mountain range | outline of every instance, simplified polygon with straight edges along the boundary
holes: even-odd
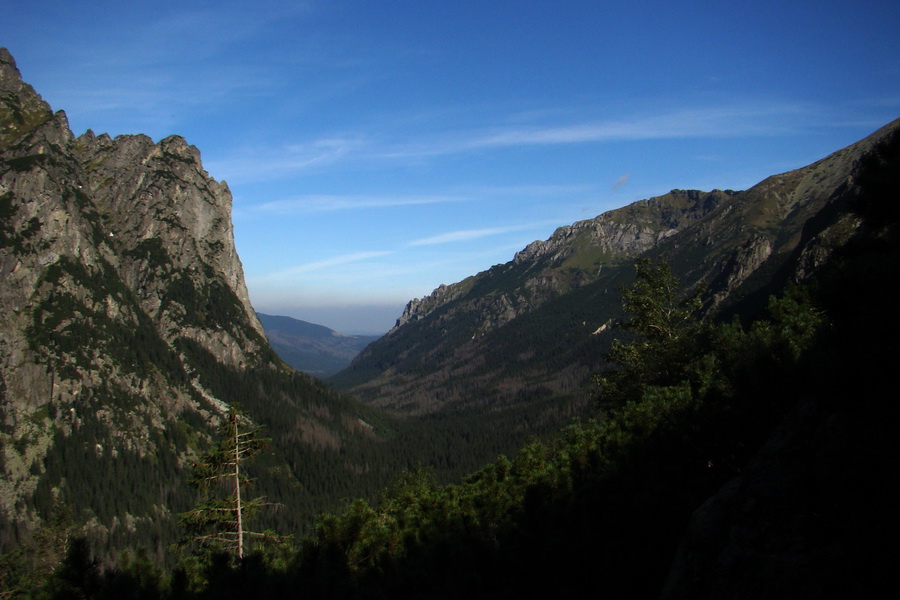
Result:
[[[348,368],[331,379],[333,384],[370,404],[404,416],[487,409],[494,415],[531,405],[530,422],[553,430],[592,402],[591,377],[603,367],[602,358],[617,330],[612,325],[621,318],[619,290],[633,279],[633,263],[638,257],[666,258],[676,275],[690,287],[703,282],[705,312],[726,319],[739,313],[747,319],[764,307],[767,297],[789,283],[806,280],[855,232],[860,222],[847,209],[864,157],[900,127],[897,120],[863,140],[806,167],[769,177],[746,191],[676,190],[557,229],[549,239],[532,243],[516,254],[514,259],[450,285],[442,285],[425,298],[412,300],[388,335],[366,347]]]
[[[324,327],[253,312],[234,242],[229,188],[206,174],[198,150],[176,135],[156,142],[145,136],[72,135],[63,111],[54,112],[21,77],[10,53],[0,52],[0,553],[22,544],[63,505],[69,507],[100,555],[109,559],[124,547],[143,547],[162,563],[179,534],[176,517],[197,499],[187,484],[194,462],[216,443],[216,427],[238,407],[272,439],[253,471],[259,493],[284,506],[263,523],[284,533],[303,533],[315,514],[351,497],[375,497],[398,472],[424,464],[442,481],[456,481],[502,453],[512,455],[532,438],[553,436],[575,417],[603,418],[592,377],[610,368],[603,360],[615,340],[624,340],[621,289],[635,282],[635,260],[664,261],[702,304],[701,316],[710,321],[751,323],[773,296],[794,285],[811,282],[851,255],[859,287],[870,294],[858,299],[845,287],[834,305],[857,318],[848,305],[872,306],[857,331],[845,325],[840,339],[862,345],[882,313],[888,334],[897,328],[883,298],[871,293],[894,262],[900,119],[807,167],[770,177],[747,190],[677,190],[557,229],[549,239],[529,244],[511,260],[410,302],[392,330],[376,341],[338,335]],[[873,403],[848,426],[831,398],[823,405],[807,402],[758,435],[753,448],[740,448],[747,470],[684,504],[697,512],[677,557],[660,559],[674,565],[667,597],[687,597],[710,572],[738,572],[729,555],[765,562],[765,518],[754,498],[780,515],[781,489],[794,490],[802,465],[814,465],[826,481],[828,464],[837,463],[845,480],[856,472],[842,458],[873,422],[884,426]],[[563,503],[541,514],[539,488],[522,514],[534,524],[585,508]],[[290,368],[291,353],[302,354],[308,372],[326,374],[358,352],[351,364],[325,382]],[[893,340],[874,341],[879,368],[888,362]],[[690,455],[690,431],[675,431],[672,443]],[[648,449],[635,463],[665,464]],[[825,348],[822,355],[844,359],[853,352]],[[762,541],[744,544],[747,526]],[[825,441],[812,448],[806,434]],[[872,448],[888,444],[881,432]],[[483,481],[489,470],[465,481]]]

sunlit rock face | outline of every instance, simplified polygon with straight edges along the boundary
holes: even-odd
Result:
[[[232,199],[226,183],[211,179],[202,166],[198,150],[176,135],[155,143],[145,136],[72,135],[64,112],[53,112],[32,87],[23,82],[10,53],[0,50],[0,412],[0,469],[0,510],[6,522],[28,523],[34,516],[34,494],[63,494],[61,487],[39,488],[47,468],[44,459],[63,438],[88,427],[96,428],[95,437],[116,442],[95,444],[94,453],[131,452],[138,456],[153,456],[185,410],[215,421],[216,401],[195,380],[197,366],[185,348],[201,348],[222,364],[237,369],[271,361],[261,325],[251,307],[241,264],[235,249],[231,216]],[[186,461],[190,450],[169,448],[177,461]]]

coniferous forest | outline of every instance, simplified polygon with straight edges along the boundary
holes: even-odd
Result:
[[[372,500],[348,500],[343,509],[319,516],[310,536],[265,539],[239,558],[224,545],[184,543],[169,567],[140,552],[126,551],[112,564],[101,564],[60,505],[28,547],[3,555],[0,570],[4,598],[450,598],[581,597],[586,592],[612,598],[780,598],[873,597],[890,578],[900,556],[895,542],[900,526],[894,500],[900,481],[895,424],[899,411],[893,381],[900,321],[886,283],[900,271],[900,222],[897,203],[885,200],[897,187],[897,168],[879,169],[852,204],[863,225],[814,280],[769,298],[766,310],[725,320],[702,316],[695,291],[684,291],[665,261],[638,260],[635,282],[622,291],[622,335],[607,354],[611,367],[597,374],[594,418],[573,422],[548,441],[536,441],[452,483],[441,483],[427,467],[410,469]],[[878,158],[896,166],[896,151]]]

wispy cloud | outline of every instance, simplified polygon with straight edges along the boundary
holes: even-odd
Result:
[[[630,173],[626,173],[619,177],[616,181],[611,187],[615,190],[620,189],[625,186],[628,182],[630,178]]]
[[[142,69],[137,75],[128,71],[134,70],[134,65],[121,65],[119,74],[114,68],[97,69],[103,75],[84,76],[79,79],[80,74],[59,78],[64,83],[49,87],[50,91],[58,101],[62,102],[67,110],[93,115],[113,111],[126,111],[130,117],[143,115],[161,117],[188,108],[205,107],[249,95],[257,95],[260,89],[268,86],[273,75],[267,75],[258,68],[245,65],[218,65],[205,68],[202,72],[189,75],[178,72],[165,65],[152,65]]]
[[[317,139],[307,143],[294,143],[278,147],[260,148],[244,148],[228,157],[203,160],[207,170],[215,176],[224,178],[233,183],[252,183],[292,176],[309,169],[330,164],[346,156],[365,144],[363,138],[334,136]]]
[[[473,229],[453,231],[438,235],[411,241],[407,245],[411,247],[418,246],[434,245],[467,241],[487,237],[509,233],[534,229],[551,223],[549,222],[542,222],[502,227]]]
[[[795,128],[782,125],[783,118],[809,112],[811,107],[792,104],[762,103],[757,105],[720,106],[649,112],[616,119],[590,120],[566,124],[543,124],[524,126],[517,125],[475,130],[442,139],[404,144],[384,150],[383,157],[397,158],[422,157],[498,148],[689,138],[717,137],[761,136],[795,133]]]
[[[493,186],[467,186],[460,188],[461,192],[472,195],[494,197],[535,197],[580,194],[597,191],[597,185],[591,184],[571,183],[573,184],[545,184]]]
[[[264,10],[246,3],[220,3],[209,7],[182,6],[111,7],[100,15],[62,14],[54,20],[68,22],[62,30],[79,31],[77,42],[63,35],[47,41],[47,54],[55,58],[44,70],[53,74],[40,90],[55,108],[65,109],[79,134],[83,123],[97,131],[107,131],[112,134],[144,132],[155,136],[186,132],[198,120],[219,112],[224,127],[228,119],[242,120],[263,97],[266,109],[276,114],[280,102],[289,97],[293,110],[334,96],[359,83],[360,76],[348,73],[346,56],[354,53],[330,33],[315,29],[313,17],[323,8],[319,2],[269,2]],[[303,85],[303,95],[285,93],[294,85]],[[119,23],[123,18],[130,22],[128,27],[104,26],[107,22]],[[104,30],[104,36],[85,36],[83,31]],[[286,31],[296,32],[286,44],[283,36]]]
[[[298,275],[349,264],[356,263],[392,254],[394,251],[364,251],[336,256],[326,259],[307,263],[299,265],[293,267],[254,278],[248,278],[248,281],[259,284],[280,282],[291,278]]]
[[[351,163],[375,166],[399,162],[422,161],[443,156],[526,147],[553,146],[650,140],[780,135],[797,133],[797,123],[805,121],[797,116],[816,114],[817,108],[805,105],[762,101],[757,104],[749,103],[675,109],[645,109],[628,116],[605,119],[584,119],[567,123],[509,122],[501,125],[477,124],[477,116],[468,123],[460,123],[452,133],[432,131],[426,125],[413,129],[401,128],[396,131],[387,131],[378,123],[356,125],[352,134],[340,132],[297,142],[273,143],[266,148],[242,148],[225,157],[215,157],[205,161],[210,172],[233,183],[250,183],[288,178],[313,169],[342,168]],[[571,114],[571,111],[547,111],[547,120],[560,118],[557,113]]]
[[[343,210],[353,210],[421,205],[442,204],[469,201],[471,198],[465,196],[447,195],[337,195],[320,194],[300,196],[268,202],[258,206],[258,210],[269,213],[284,215],[290,215]]]
[[[592,193],[598,189],[594,184],[543,185],[530,185],[488,186],[459,186],[451,188],[444,194],[417,194],[413,193],[383,194],[307,194],[266,202],[255,207],[256,211],[282,215],[291,215],[346,210],[359,210],[422,205],[446,204],[528,197],[557,197],[561,195],[570,195]],[[221,163],[211,163],[216,168],[222,168]]]
[[[798,116],[816,114],[816,108],[798,104],[761,102],[680,109],[645,109],[628,116],[605,119],[587,119],[566,123],[508,122],[501,125],[476,124],[477,117],[470,123],[460,123],[452,133],[432,131],[426,126],[411,130],[386,131],[377,123],[358,125],[350,136],[345,133],[327,134],[305,141],[285,143],[264,149],[243,148],[229,156],[207,161],[210,172],[233,183],[249,183],[288,178],[309,170],[327,167],[344,167],[349,163],[376,165],[399,162],[422,161],[443,156],[526,147],[553,146],[650,140],[780,135],[797,133]],[[548,111],[547,119],[560,118],[553,114],[571,111]]]
[[[796,105],[776,105],[772,106],[738,106],[689,109],[646,115],[638,115],[623,119],[558,126],[513,129],[473,140],[475,146],[499,146],[545,144],[567,144],[576,143],[700,137],[729,137],[745,135],[769,135],[787,131],[784,127],[772,122],[773,119],[800,110]]]

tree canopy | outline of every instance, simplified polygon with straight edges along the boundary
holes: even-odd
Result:
[[[702,285],[696,287],[690,295],[685,295],[680,281],[675,277],[667,261],[642,258],[635,262],[636,282],[622,289],[622,307],[632,317],[619,326],[628,333],[627,339],[615,339],[605,360],[609,369],[595,377],[601,391],[601,402],[613,406],[640,399],[648,386],[671,385],[684,380],[688,364],[696,357],[701,323],[698,314],[701,304]]]

